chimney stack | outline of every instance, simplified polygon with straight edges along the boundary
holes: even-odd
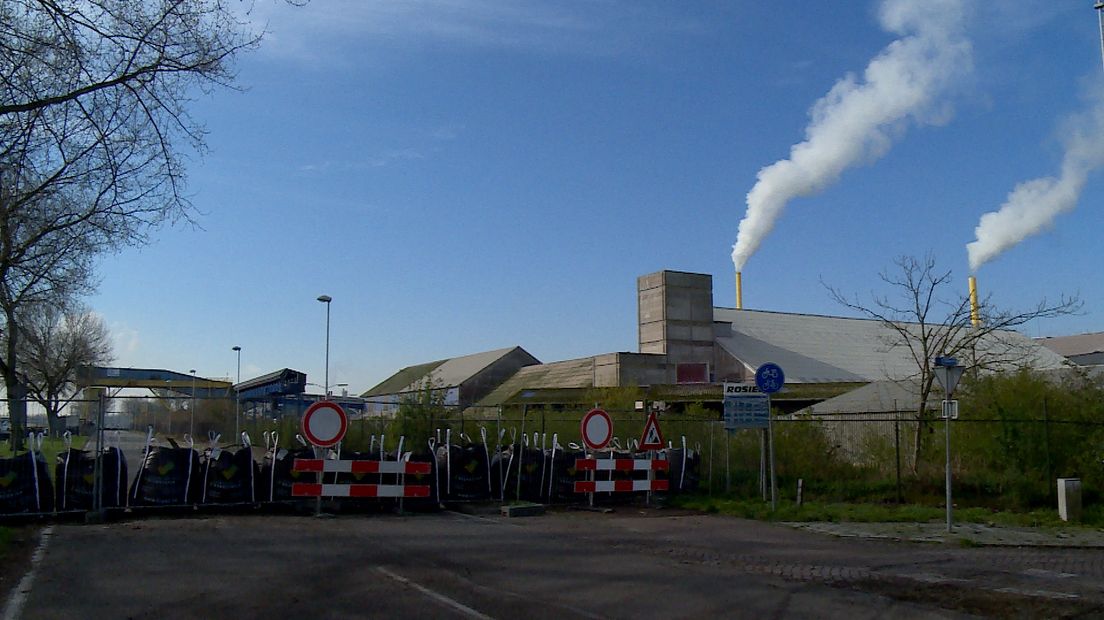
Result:
[[[972,325],[975,327],[979,326],[981,322],[979,309],[976,276],[970,275],[968,280],[970,303],[970,317]]]
[[[742,298],[742,274],[739,270],[736,273],[736,309],[743,309]]]

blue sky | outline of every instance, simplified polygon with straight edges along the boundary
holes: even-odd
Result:
[[[308,373],[310,382],[323,383],[326,308],[315,297],[332,295],[330,381],[360,392],[409,364],[520,344],[544,362],[636,348],[636,277],[664,268],[713,274],[716,306],[734,306],[732,248],[756,175],[804,139],[812,106],[849,72],[861,79],[865,66],[899,35],[883,29],[877,2],[663,2],[321,1],[300,8],[259,0],[252,18],[268,25],[265,43],[238,63],[241,92],[226,90],[198,98],[192,110],[208,129],[208,153],[191,161],[189,192],[200,214],[198,225],[157,230],[151,245],[102,259],[99,290],[88,302],[114,330],[116,365],[195,370],[201,376],[234,376],[239,344],[244,378],[288,366]],[[1085,111],[1104,81],[1093,2],[1026,0],[1010,3],[966,2],[965,35],[973,65],[939,92],[931,112],[938,122],[891,127],[892,147],[848,169],[820,193],[792,200],[743,270],[747,308],[844,315],[820,280],[868,299],[896,256],[933,254],[964,291],[969,270],[965,248],[982,214],[998,209],[1018,183],[1060,173],[1070,116]],[[1104,281],[1100,248],[1102,179],[1090,173],[1073,210],[978,269],[980,291],[1000,307],[1020,308],[1075,292],[1085,300],[1084,314],[1029,324],[1024,331],[1033,337],[1104,330]]]

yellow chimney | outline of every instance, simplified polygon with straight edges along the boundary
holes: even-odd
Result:
[[[976,277],[971,275],[968,279],[970,302],[970,316],[972,325],[976,327],[980,325],[980,317]]]
[[[736,309],[743,309],[742,300],[742,273],[738,271],[736,273]]]

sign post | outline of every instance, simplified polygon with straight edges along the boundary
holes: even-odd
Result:
[[[784,385],[785,377],[782,368],[776,364],[768,362],[760,366],[756,372],[756,384],[767,396],[767,428],[770,465],[771,510],[775,512],[777,505],[777,488],[775,466],[775,450],[773,442],[773,426],[771,420],[769,408],[769,395],[780,391]]]
[[[331,401],[319,401],[311,405],[304,414],[301,424],[304,437],[314,446],[315,458],[320,459],[324,458],[323,449],[331,447],[341,442],[347,432],[348,424],[348,419],[342,407]],[[321,508],[322,494],[316,498],[315,516],[321,516]],[[317,476],[317,484],[321,487],[323,480],[323,471],[318,471]]]
[[[590,450],[596,451],[604,448],[611,441],[613,434],[613,422],[607,412],[595,406],[581,420],[581,435],[584,445]],[[596,471],[588,471],[589,482],[596,482]],[[594,495],[591,491],[588,495],[588,503],[593,509],[594,503]]]
[[[639,449],[648,451],[648,455],[649,459],[653,459],[657,456],[655,451],[664,449],[664,440],[659,426],[656,411],[652,410],[649,414],[641,436]],[[649,487],[654,479],[654,469],[648,469],[647,476]],[[652,494],[650,489],[646,495],[646,504],[651,506],[651,500]]]

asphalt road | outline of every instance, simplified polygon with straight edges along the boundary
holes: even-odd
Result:
[[[517,519],[449,513],[414,515],[352,515],[329,518],[269,515],[147,519],[101,525],[55,525],[43,554],[12,618],[460,618],[684,618],[729,617],[907,618],[986,616],[1052,617],[1104,614],[1104,549],[961,548],[957,546],[843,539],[779,526],[730,518],[624,508],[613,514],[567,512]]]

